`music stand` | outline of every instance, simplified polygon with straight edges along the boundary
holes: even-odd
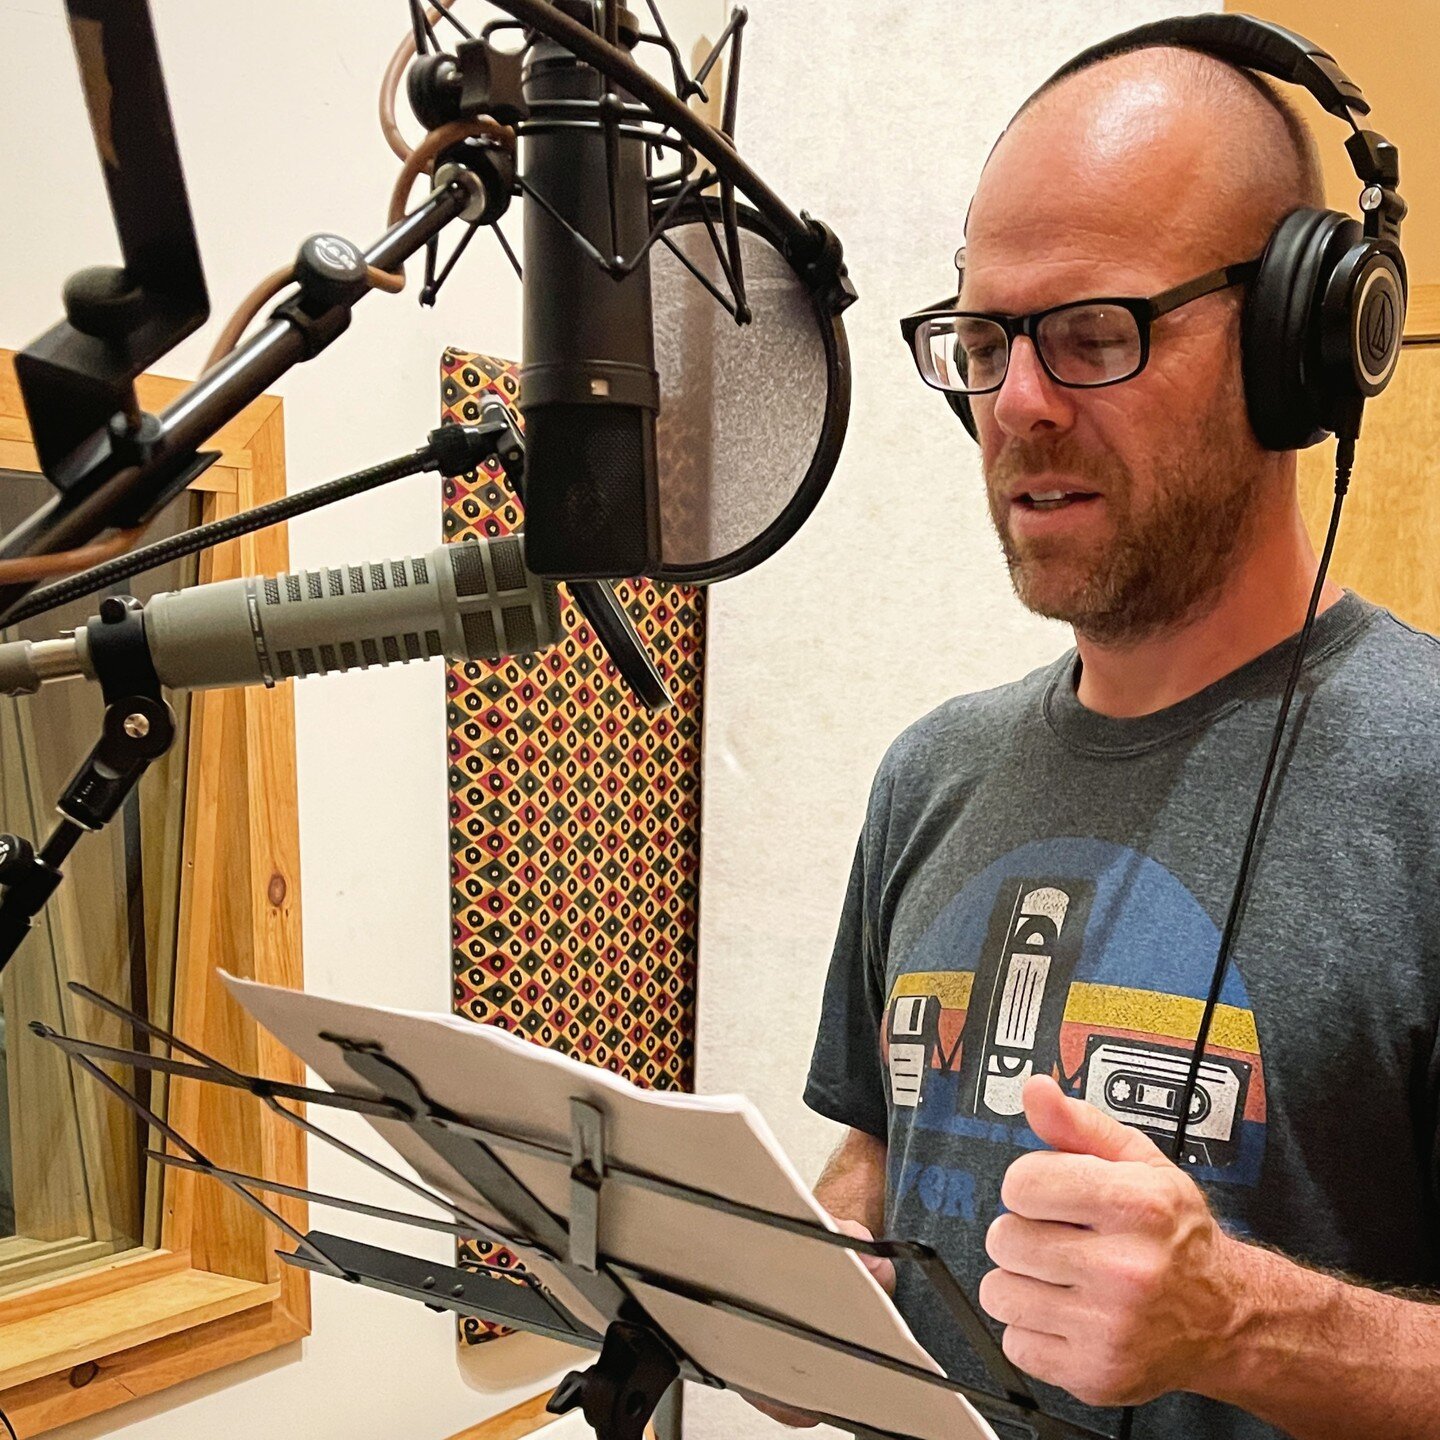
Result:
[[[348,1076],[356,1086],[327,1091],[244,1075],[90,989],[73,983],[72,992],[129,1022],[171,1053],[157,1054],[74,1040],[36,1022],[31,1027],[135,1111],[180,1153],[149,1151],[161,1163],[208,1174],[268,1216],[297,1246],[283,1261],[391,1293],[601,1352],[593,1366],[566,1376],[549,1403],[556,1412],[578,1407],[601,1440],[640,1440],[653,1416],[681,1378],[798,1408],[863,1440],[941,1440],[959,1434],[985,1435],[967,1405],[1008,1440],[1112,1440],[1045,1410],[931,1247],[895,1238],[866,1241],[828,1230],[814,1211],[782,1197],[789,1162],[772,1161],[774,1207],[753,1204],[631,1162],[629,1151],[685,1152],[685,1133],[739,1136],[753,1122],[721,1101],[650,1095],[595,1069],[471,1022],[366,1009],[233,979],[230,987],[244,1006],[332,1085]],[[299,1127],[438,1206],[449,1218],[436,1219],[280,1183],[219,1167],[101,1068],[102,1061],[245,1089]],[[289,1224],[257,1194],[267,1192],[464,1237],[497,1240],[519,1253],[531,1275],[476,1273]],[[916,1264],[939,1295],[996,1385],[992,1393],[943,1376],[896,1322],[867,1275],[840,1251]],[[508,1108],[537,1103],[535,1123],[481,1120],[435,1098],[458,1082],[438,1051],[458,1043],[508,1081],[523,1077],[528,1087]],[[284,1107],[287,1100],[364,1115],[431,1184],[415,1182]],[[644,1248],[680,1214],[693,1249],[688,1265],[651,1268]],[[767,1361],[783,1365],[813,1387],[807,1404],[755,1384]],[[707,1234],[749,1234],[752,1244],[718,1252],[703,1243]],[[837,1334],[868,1308],[871,1344]],[[786,1262],[762,1274],[742,1269],[768,1246]],[[568,1088],[563,1136],[543,1122]],[[835,1288],[818,1297],[805,1291],[811,1276]],[[757,1301],[752,1287],[762,1282],[781,1303]],[[733,1149],[737,1171],[752,1163],[742,1143]],[[906,1429],[876,1417],[905,1415]]]

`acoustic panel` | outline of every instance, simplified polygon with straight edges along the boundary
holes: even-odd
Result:
[[[638,704],[563,586],[565,640],[542,654],[451,665],[446,672],[454,1012],[508,1030],[649,1087],[690,1089],[693,1085],[701,784],[700,761],[706,597],[703,590],[642,580],[617,584],[620,599],[677,700],[673,709],[653,715]],[[444,482],[443,528],[449,542],[509,534],[523,526],[523,508],[494,463]],[[520,425],[518,366],[449,348],[441,358],[442,422],[478,424],[487,397],[500,398]],[[507,1275],[519,1270],[515,1256],[500,1246],[464,1245],[461,1262]],[[463,1320],[462,1338],[475,1343],[505,1333],[478,1320]]]

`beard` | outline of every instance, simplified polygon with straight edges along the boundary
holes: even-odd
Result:
[[[984,472],[990,511],[1017,597],[1031,612],[1068,623],[1083,637],[1105,644],[1133,643],[1203,615],[1217,602],[1225,583],[1252,540],[1264,493],[1260,452],[1236,399],[1225,395],[1183,433],[1176,433],[1166,456],[1148,467],[1143,492],[1130,468],[1117,455],[1084,451],[1068,435],[1050,441],[1009,441]],[[1024,477],[1059,474],[1102,496],[1110,533],[1099,539],[1015,537],[1008,529],[1006,497]]]

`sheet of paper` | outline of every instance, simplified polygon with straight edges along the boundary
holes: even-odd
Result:
[[[940,1373],[879,1286],[853,1252],[612,1179],[602,1189],[598,1240],[603,1257],[647,1277],[627,1279],[627,1287],[660,1328],[704,1371],[745,1392],[926,1440],[995,1440],[994,1432],[961,1395],[671,1291],[667,1278],[725,1297],[732,1304],[786,1317],[807,1328]],[[514,1175],[557,1217],[569,1224],[571,1098],[580,1098],[603,1112],[606,1161],[786,1216],[831,1224],[751,1103],[743,1097],[651,1092],[497,1029],[461,1019],[368,1007],[225,977],[242,1006],[335,1089],[372,1094],[331,1035],[374,1044],[412,1077],[433,1104],[474,1124],[559,1148],[563,1159],[496,1151]],[[461,1176],[404,1123],[373,1119],[374,1127],[433,1187],[505,1233],[512,1229]],[[541,1282],[581,1321],[602,1331],[606,1320],[556,1265],[531,1249],[520,1253]]]

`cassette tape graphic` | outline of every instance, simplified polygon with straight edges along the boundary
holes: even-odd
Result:
[[[891,1006],[886,1029],[887,1064],[891,1089],[891,1103],[898,1107],[915,1108],[920,1104],[924,1079],[940,1046],[939,1023],[942,1007],[940,999],[933,994],[896,997]]]
[[[1165,1149],[1176,1134],[1180,1103],[1191,1060],[1190,1050],[1124,1041],[1094,1034],[1088,1040],[1083,1074],[1081,1079],[1083,1099],[1117,1120],[1142,1130]],[[1222,1168],[1238,1159],[1241,1126],[1252,1067],[1249,1063],[1223,1055],[1209,1055],[1202,1063],[1190,1108],[1183,1163]]]
[[[974,1115],[1007,1121],[1022,1114],[1022,1089],[1031,1074],[1050,1073],[1058,1062],[1060,1028],[1094,889],[1089,882],[1021,880],[1001,890],[992,917],[990,934],[977,978],[967,1025],[984,1026],[974,1042],[967,1042],[962,1063],[962,1102]]]

